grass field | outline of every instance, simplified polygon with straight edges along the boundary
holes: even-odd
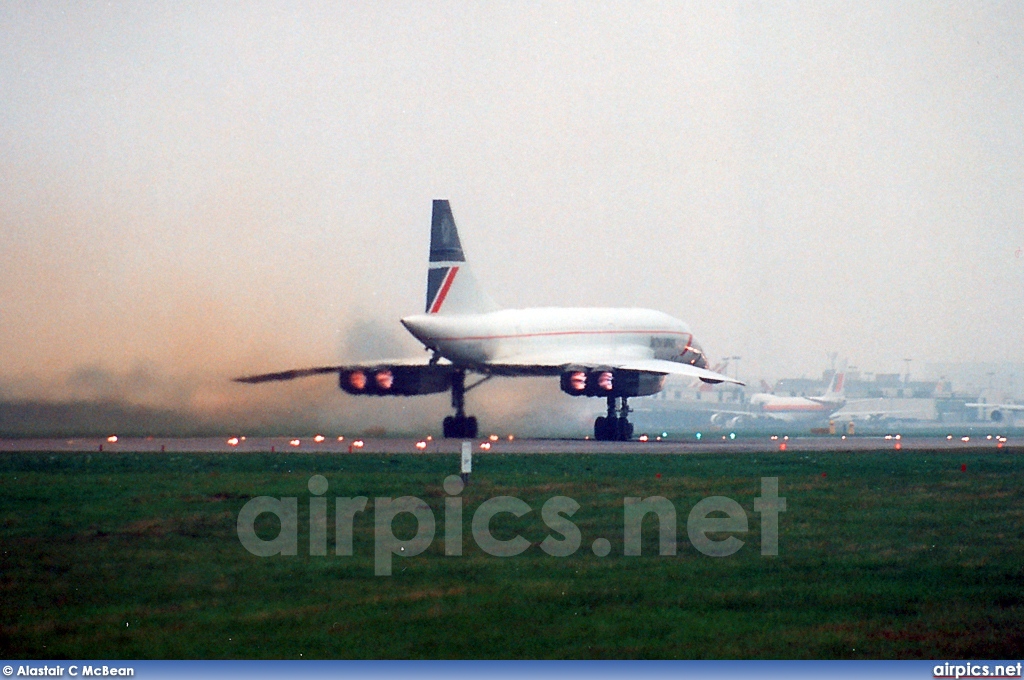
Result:
[[[723,658],[1007,658],[1024,657],[1024,455],[1020,454],[885,454],[478,456],[464,500],[464,556],[443,556],[445,476],[458,470],[454,455],[8,454],[0,457],[0,655],[9,658]],[[409,495],[425,500],[437,519],[437,537],[422,556],[395,559],[393,576],[374,576],[373,498]],[[260,495],[299,498],[298,556],[255,557],[242,547],[236,533],[237,514],[248,499]],[[700,553],[687,541],[686,516],[697,501],[713,494],[733,498],[747,510],[750,529],[736,555],[714,559]],[[369,496],[368,511],[355,516],[355,556],[334,555],[333,501],[329,503],[328,556],[308,555],[308,481],[312,474],[323,474],[331,485],[325,497]],[[670,499],[678,511],[679,555],[658,556],[655,518],[645,520],[643,556],[623,556],[623,497],[657,495]],[[473,511],[483,500],[500,495],[517,496],[534,509],[520,519],[501,514],[492,525],[498,539],[520,534],[534,544],[521,556],[498,558],[476,547],[469,528]],[[550,557],[536,545],[550,533],[539,515],[544,501],[562,494],[582,505],[572,519],[582,532],[582,547],[569,558]],[[777,477],[788,507],[780,516],[779,556],[760,555],[760,516],[752,510],[762,477]],[[611,540],[611,555],[598,558],[590,546],[599,536]],[[414,528],[407,514],[395,521],[395,533],[408,539]],[[276,534],[275,519],[263,514],[259,530],[266,539]]]

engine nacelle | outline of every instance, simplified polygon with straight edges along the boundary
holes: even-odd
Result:
[[[451,370],[445,366],[385,366],[362,368],[341,371],[339,375],[339,387],[347,393],[355,395],[396,396],[407,396],[431,394],[448,391],[451,387]]]
[[[571,396],[606,397],[628,397],[647,396],[659,392],[664,384],[665,376],[646,372],[605,368],[589,370],[580,368],[562,372],[560,384],[562,390]]]
[[[993,409],[990,415],[990,419],[994,422],[1002,422],[1004,419],[1004,414],[1001,410],[997,409]]]

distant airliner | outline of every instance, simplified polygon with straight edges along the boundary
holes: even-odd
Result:
[[[745,419],[770,419],[788,422],[819,420],[827,417],[845,404],[844,373],[835,373],[823,394],[815,397],[787,397],[765,392],[752,395],[749,401],[750,409],[745,411],[719,411],[711,416],[712,424],[726,424],[732,427],[739,427]]]
[[[474,438],[479,430],[476,417],[465,415],[465,393],[493,376],[560,376],[561,390],[573,396],[606,397],[608,414],[594,420],[594,437],[600,440],[630,440],[633,431],[626,399],[660,392],[667,374],[688,376],[709,383],[743,383],[708,369],[706,357],[685,323],[659,311],[634,308],[558,308],[500,309],[480,287],[465,258],[448,200],[433,200],[433,209],[425,312],[400,319],[405,328],[433,353],[429,360],[386,360],[302,369],[237,378],[238,382],[257,383],[337,372],[341,389],[352,395],[411,396],[450,391],[455,414],[443,420],[444,437]],[[467,387],[466,373],[478,373],[484,377]]]

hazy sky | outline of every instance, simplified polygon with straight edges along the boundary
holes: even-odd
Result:
[[[938,361],[1022,361],[1024,340],[1024,4],[1020,3],[801,3],[167,3],[1,3],[0,8],[0,381],[47,384],[83,367],[211,378],[344,360],[354,329],[376,316],[399,337],[398,317],[423,310],[431,198],[449,198],[477,276],[504,306],[644,306],[687,320],[711,356],[741,355],[740,376],[751,379],[820,374],[831,352],[867,371],[891,372]]]

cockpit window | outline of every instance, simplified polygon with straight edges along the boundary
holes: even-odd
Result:
[[[685,362],[700,368],[707,368],[707,359],[702,349],[699,344],[691,340],[686,350],[682,356],[682,360]]]

